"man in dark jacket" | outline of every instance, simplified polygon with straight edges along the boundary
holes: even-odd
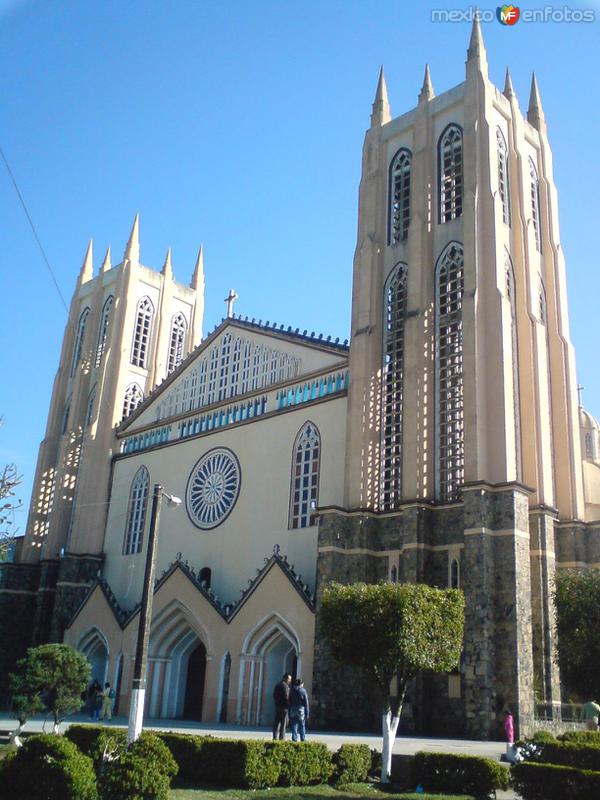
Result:
[[[299,737],[302,742],[305,742],[306,726],[309,716],[309,706],[308,695],[305,689],[301,678],[296,678],[289,694],[289,710],[290,722],[292,733],[292,741],[297,742]]]
[[[276,684],[273,695],[275,703],[275,716],[273,726],[273,740],[277,739],[284,740],[287,721],[289,692],[292,678],[290,674],[286,673],[280,682]]]

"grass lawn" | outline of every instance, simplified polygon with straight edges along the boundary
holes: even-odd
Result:
[[[349,784],[337,789],[329,785],[323,785],[306,787],[278,788],[250,791],[226,789],[172,789],[170,794],[171,800],[473,800],[469,796],[455,795],[401,793],[391,790],[383,790],[372,784]]]

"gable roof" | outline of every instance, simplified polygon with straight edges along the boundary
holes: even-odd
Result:
[[[293,329],[289,326],[285,330],[283,325],[278,325],[274,323],[253,320],[234,316],[223,319],[197,347],[189,353],[186,357],[161,383],[157,385],[136,409],[124,420],[117,427],[117,432],[122,433],[154,402],[159,394],[168,389],[196,358],[205,351],[222,332],[229,328],[257,332],[284,341],[326,353],[338,355],[342,358],[347,357],[349,352],[348,340],[340,341],[338,336],[334,341],[330,335],[324,338],[322,332],[317,336],[314,331],[308,334],[306,328],[301,334],[299,328]]]

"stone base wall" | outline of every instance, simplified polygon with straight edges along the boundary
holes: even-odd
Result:
[[[8,692],[8,674],[13,668],[16,661],[24,655],[27,649],[32,643],[32,622],[36,613],[40,568],[38,564],[18,564],[9,563],[0,565],[0,628],[2,639],[0,650],[0,705],[5,706]]]

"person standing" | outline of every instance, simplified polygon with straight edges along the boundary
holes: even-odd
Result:
[[[290,685],[293,677],[288,673],[285,673],[280,682],[276,684],[273,695],[275,703],[275,715],[273,725],[273,740],[277,739],[281,740],[285,739],[285,735],[288,713]]]
[[[296,678],[289,694],[289,713],[292,732],[292,740],[297,743],[299,735],[301,741],[304,742],[306,734],[306,726],[309,716],[309,705],[308,696],[301,678]]]
[[[598,731],[600,714],[600,706],[597,702],[590,700],[583,705],[583,720],[586,726],[587,730]]]
[[[506,758],[510,763],[514,763],[514,721],[510,709],[506,709],[504,713],[504,720],[503,725],[507,743],[506,752]]]
[[[99,718],[101,720],[105,719],[110,720],[112,719],[112,704],[114,696],[114,693],[109,682],[106,682],[104,689],[101,693],[101,706]]]

